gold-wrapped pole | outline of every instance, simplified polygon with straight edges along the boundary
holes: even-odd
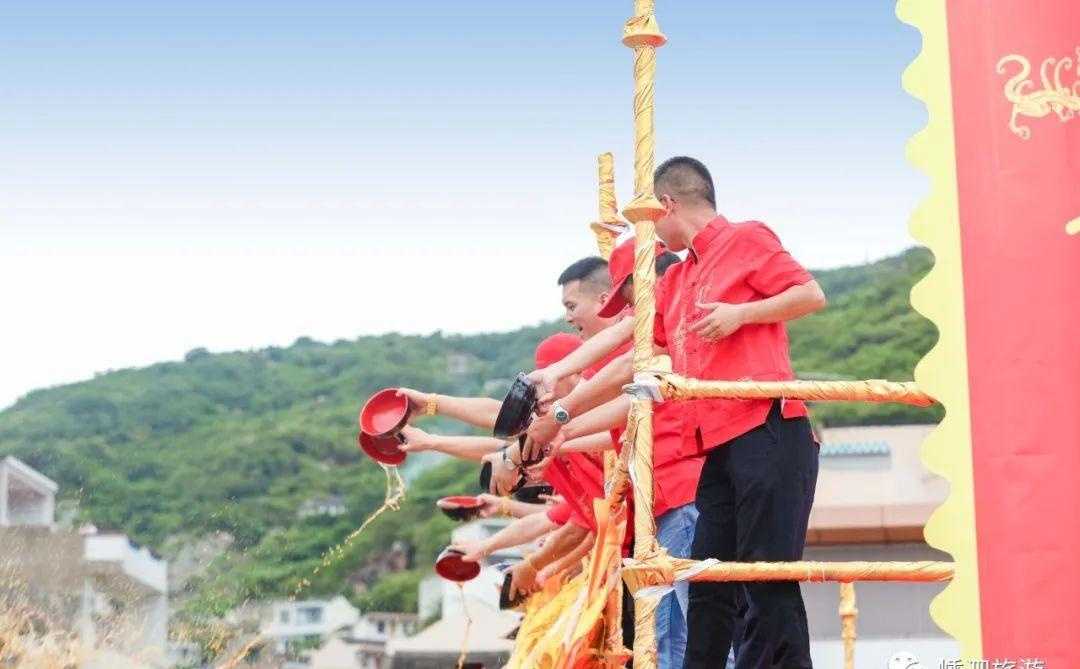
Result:
[[[598,219],[590,225],[595,236],[600,254],[605,260],[609,259],[618,238],[628,227],[626,223],[619,218],[615,191],[613,155],[609,152],[598,155],[599,198]]]
[[[654,194],[653,172],[655,148],[654,95],[656,49],[666,42],[655,18],[653,0],[634,0],[635,15],[624,26],[623,43],[634,50],[634,95],[633,108],[635,137],[634,180],[635,196],[623,213],[635,226],[634,301],[634,370],[639,371],[646,369],[653,357],[653,324],[655,313],[655,270],[654,247],[656,242],[655,223],[665,211]],[[635,559],[644,560],[657,554],[653,513],[652,403],[646,399],[635,399],[631,467],[634,490]],[[635,601],[634,668],[639,669],[654,669],[656,665],[655,612],[659,602],[659,597],[645,597]]]
[[[854,661],[856,634],[856,624],[858,613],[854,583],[850,582],[840,582],[840,598],[839,613],[841,620],[841,635],[843,643],[844,657],[844,669],[854,669]]]
[[[753,582],[776,581],[822,582],[888,581],[893,582],[936,582],[952,580],[954,573],[954,564],[950,562],[924,561],[910,562],[869,562],[863,561],[841,562],[721,562],[705,565],[693,560],[673,558],[644,561],[636,559],[625,562],[623,567],[624,579],[633,593],[646,585],[670,584],[685,574],[691,575],[681,579],[691,582],[717,582],[726,581]]]
[[[660,392],[666,400],[679,400],[709,398],[763,399],[770,398],[783,398],[795,400],[829,401],[892,402],[926,407],[934,404],[935,400],[924,392],[913,382],[893,382],[882,380],[850,381],[809,381],[803,380],[781,381],[732,381],[692,379],[675,374],[660,374]]]

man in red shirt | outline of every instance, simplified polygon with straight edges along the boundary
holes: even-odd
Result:
[[[713,181],[705,165],[690,157],[668,159],[655,172],[655,193],[667,212],[656,224],[657,234],[674,251],[688,250],[687,259],[670,270],[658,289],[655,344],[668,350],[675,372],[694,378],[737,380],[793,380],[785,323],[825,307],[825,296],[811,275],[789,255],[771,229],[758,222],[732,223],[716,213]],[[818,451],[802,401],[706,399],[686,402],[682,445],[689,452],[707,453],[696,495],[699,516],[691,557],[727,561],[800,561],[818,473]],[[696,583],[690,586],[689,632],[685,667],[709,667],[728,652],[736,619],[736,600],[741,590],[744,626],[736,667],[799,669],[812,666],[805,609],[798,582]]]
[[[733,380],[793,380],[785,323],[825,307],[825,297],[811,275],[786,252],[773,232],[760,222],[732,223],[716,213],[712,176],[701,162],[680,156],[666,162],[655,171],[655,193],[667,212],[656,224],[657,234],[672,251],[688,250],[687,259],[670,269],[658,284],[655,329],[656,347],[669,353],[674,371],[693,378]],[[817,448],[802,401],[708,399],[685,402],[681,447],[684,455],[707,455],[695,496],[699,514],[691,557],[743,561],[789,561],[801,559],[817,475]],[[691,584],[686,667],[711,667],[729,651],[735,622],[737,598],[742,603],[745,632],[738,650],[738,667],[811,667],[805,611],[798,583],[698,583]],[[557,403],[563,414],[573,416],[600,405],[632,377],[630,355],[623,355],[594,379],[581,384]],[[632,335],[632,322],[622,322],[595,337],[540,376],[549,390],[555,380],[608,352]],[[558,430],[551,420],[539,420],[530,427],[530,436],[544,444]]]

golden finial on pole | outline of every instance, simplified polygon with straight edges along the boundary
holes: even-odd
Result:
[[[629,226],[618,216],[614,182],[614,163],[612,154],[608,152],[598,155],[599,191],[599,218],[590,226],[596,238],[600,254],[605,260],[609,259],[618,238]]]

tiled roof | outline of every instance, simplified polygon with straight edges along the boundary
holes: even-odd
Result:
[[[857,441],[855,442],[832,442],[821,445],[820,457],[878,456],[890,456],[891,450],[888,443],[884,441]]]

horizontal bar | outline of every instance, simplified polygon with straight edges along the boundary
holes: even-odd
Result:
[[[731,381],[694,379],[671,373],[657,374],[660,392],[664,399],[677,400],[715,398],[750,399],[784,398],[794,400],[827,401],[891,402],[920,406],[929,406],[935,403],[934,399],[918,388],[914,382],[894,382],[882,380],[848,381],[811,381],[803,380],[781,381]]]
[[[902,582],[939,582],[953,579],[955,563],[940,561],[881,562],[858,561],[842,562],[803,561],[795,562],[718,562],[706,565],[697,561],[671,558],[661,554],[647,561],[625,560],[622,572],[628,587],[633,592],[642,587],[671,584],[675,581],[706,582],[736,581],[741,582],[780,581],[819,582],[893,581]]]

